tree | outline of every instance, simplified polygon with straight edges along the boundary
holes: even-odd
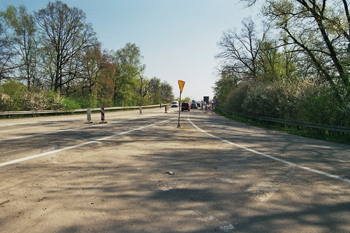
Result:
[[[83,58],[82,61],[82,71],[80,75],[80,79],[81,79],[80,83],[82,91],[82,94],[84,94],[84,89],[87,89],[89,94],[93,92],[92,88],[97,84],[98,78],[104,62],[100,44],[96,44],[95,46],[87,48],[84,52]]]
[[[11,71],[12,70],[11,59],[11,58],[13,55],[11,51],[8,39],[6,35],[6,31],[1,23],[0,24],[0,85],[2,81],[2,80],[6,79]]]
[[[104,50],[102,54],[102,68],[99,73],[98,78],[97,85],[96,83],[97,98],[99,103],[103,106],[113,106],[114,95],[115,85],[114,81],[115,79],[117,69],[117,65],[113,60],[113,55],[109,52],[110,51]]]
[[[41,37],[41,42],[45,49],[48,64],[47,65],[53,68],[52,84],[51,85],[54,91],[58,91],[62,92],[63,88],[71,83],[77,76],[77,63],[79,63],[79,58],[82,54],[81,52],[97,43],[95,35],[90,24],[85,23],[85,13],[76,7],[70,8],[65,4],[57,0],[56,2],[47,4],[46,8],[39,11],[35,14],[40,29]]]
[[[296,60],[293,60],[293,53],[289,53],[286,46],[281,49],[278,44],[276,40],[271,40],[267,39],[261,42],[261,48],[258,61],[259,65],[259,79],[262,81],[282,81],[282,82],[286,80],[293,79],[295,70]]]
[[[138,101],[137,105],[142,106],[145,104],[145,98],[147,95],[149,91],[149,82],[146,77],[142,76],[144,75],[139,75],[139,77],[138,84],[139,88],[137,88],[136,94]],[[147,97],[147,99],[146,102],[148,99]]]
[[[127,43],[123,48],[114,53],[114,62],[116,63],[117,67],[114,79],[114,95],[113,99],[114,105],[118,104],[123,106],[126,103],[131,103],[133,101],[132,98],[133,89],[135,89],[135,83],[138,78],[141,77],[142,73],[145,69],[145,65],[141,63],[142,58],[140,48],[133,44]]]
[[[174,100],[174,96],[172,86],[168,83],[165,81],[163,82],[162,82],[160,86],[161,92],[161,99],[162,103],[169,103],[173,101]]]
[[[264,14],[274,24],[276,28],[282,30],[290,39],[292,44],[298,47],[296,51],[304,54],[305,60],[311,61],[318,78],[328,83],[336,94],[339,101],[350,98],[350,87],[349,72],[350,68],[349,57],[350,47],[349,49],[350,39],[350,19],[349,6],[347,0],[327,0],[319,1],[297,0],[293,1],[289,0],[268,0],[266,5],[263,9]]]
[[[237,76],[236,77],[234,73],[230,73],[224,72],[222,70],[219,80],[216,81],[214,86],[213,89],[216,97],[221,100],[221,103],[225,105],[227,99],[230,94],[233,90],[237,88],[240,81]]]
[[[23,78],[27,83],[27,87],[30,91],[32,83],[33,85],[35,81],[37,59],[38,45],[36,35],[36,30],[35,19],[33,15],[27,13],[26,8],[22,5],[17,9],[13,6],[9,5],[5,11],[0,13],[0,16],[4,19],[5,24],[8,28],[7,33],[7,45],[11,51],[11,55],[10,58],[13,63],[12,65],[12,69],[16,69],[20,72],[17,75]]]
[[[150,79],[149,84],[149,91],[150,97],[152,100],[153,104],[158,104],[162,102],[161,95],[161,80],[158,78],[154,77]]]
[[[262,39],[258,39],[257,32],[254,23],[251,18],[247,18],[242,21],[243,27],[239,35],[236,30],[229,30],[225,32],[218,45],[222,51],[215,57],[224,59],[223,71],[227,73],[234,73],[238,77],[242,79],[256,79],[258,75],[258,61],[259,55],[261,48],[261,41],[263,41],[265,37],[267,30],[262,34]]]

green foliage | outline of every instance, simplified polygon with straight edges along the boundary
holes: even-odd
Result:
[[[70,110],[81,109],[81,107],[80,103],[76,100],[72,99],[68,97],[67,97],[63,99],[63,110]]]
[[[315,123],[329,125],[350,126],[349,118],[350,114],[350,108],[347,101],[340,102],[335,94],[329,86],[320,84],[311,80],[298,80],[300,81],[280,82],[255,82],[242,84],[230,94],[227,100],[227,109],[234,112],[258,116],[263,116]]]
[[[77,98],[73,98],[67,97],[63,99],[62,106],[64,110],[70,110],[81,109],[92,108],[105,107],[105,105],[101,104],[97,99],[97,97],[93,94],[92,93],[84,97],[82,96]]]
[[[46,109],[51,110],[59,110],[63,108],[63,99],[59,94],[54,92],[50,90],[45,92],[45,96],[44,98],[46,99],[47,103]]]
[[[302,115],[304,121],[321,124],[332,125],[346,126],[350,126],[350,110],[348,101],[343,102],[339,102],[335,94],[331,89],[327,88],[321,88],[315,92],[314,91],[314,95],[307,96],[307,98],[300,105],[301,117]]]
[[[313,129],[306,127],[301,127],[290,125],[281,124],[261,121],[239,116],[235,114],[229,112],[223,111],[216,109],[215,112],[228,118],[232,119],[236,121],[258,126],[275,130],[283,131],[289,133],[307,137],[313,138],[330,141],[339,143],[350,144],[350,135],[341,133],[334,132],[330,132],[327,130],[321,130]]]
[[[28,110],[32,111],[45,110],[57,110],[62,109],[62,99],[58,94],[51,91],[35,90],[28,90],[22,83],[11,80],[0,86],[0,111],[21,111]]]
[[[8,95],[4,93],[1,93],[0,91],[0,111],[5,111],[9,108],[8,107],[12,101],[11,97]]]
[[[86,108],[92,108],[101,107],[103,106],[99,106],[96,95],[95,95],[92,93],[88,95],[84,97],[85,96],[82,96],[76,99],[75,100],[81,108],[85,109]]]
[[[183,99],[181,99],[181,102],[191,102],[191,98],[190,97],[186,97]],[[178,101],[179,98],[178,98],[176,99],[174,100],[177,101]]]
[[[226,105],[226,101],[228,97],[232,91],[233,90],[238,87],[238,83],[239,81],[238,77],[233,74],[232,74],[225,72],[221,72],[221,77],[215,82],[215,86],[213,88],[216,98],[221,100],[220,105],[220,106],[224,107]]]
[[[10,110],[71,109],[92,107],[131,106],[165,102],[173,98],[172,88],[169,84],[160,82],[160,79],[154,78],[152,85],[154,89],[150,90],[147,77],[142,76],[146,65],[141,63],[143,58],[139,47],[132,43],[128,43],[116,52],[101,48],[91,24],[87,23],[85,12],[75,7],[71,7],[60,1],[48,2],[45,8],[37,10],[34,14],[29,14],[24,6],[15,7],[10,5],[0,12],[0,83],[4,80],[10,80],[14,81],[3,86],[0,95],[0,110]],[[27,86],[17,83],[16,81],[24,82]],[[70,97],[66,100],[59,95]],[[24,87],[29,90],[26,93]],[[140,82],[140,77],[144,79]]]
[[[242,84],[237,87],[236,89],[232,90],[230,94],[227,98],[226,103],[226,108],[232,111],[239,113],[244,113],[246,112],[244,108],[242,106],[243,103],[246,98],[247,94],[247,90],[249,89],[249,85],[246,83],[247,84]]]
[[[25,110],[25,94],[27,90],[26,86],[21,83],[17,82],[13,80],[10,80],[2,84],[0,89],[0,93],[2,93],[2,99],[5,101],[0,105],[4,106],[3,111],[12,111]],[[6,105],[5,103],[6,100]]]

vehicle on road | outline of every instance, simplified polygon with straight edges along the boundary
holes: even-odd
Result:
[[[190,104],[186,102],[183,102],[181,106],[181,111],[187,110],[190,111]]]
[[[191,105],[191,109],[197,109],[197,104],[194,102],[192,102]]]
[[[171,105],[171,107],[179,107],[179,102],[177,101],[173,101]]]

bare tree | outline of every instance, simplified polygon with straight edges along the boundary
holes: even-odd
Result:
[[[7,58],[10,59],[12,63],[11,68],[14,72],[18,79],[22,79],[26,80],[27,84],[27,88],[30,90],[35,78],[38,52],[38,45],[36,35],[36,30],[35,19],[33,15],[27,13],[26,9],[22,4],[20,7],[16,8],[10,5],[6,9],[5,11],[0,13],[0,15],[3,19],[8,29],[7,32],[7,47],[11,52],[11,56]]]
[[[85,13],[76,7],[70,8],[65,4],[57,0],[56,2],[47,4],[46,8],[38,11],[35,15],[41,32],[43,45],[48,53],[54,53],[52,54],[46,54],[53,60],[50,60],[54,67],[53,84],[52,86],[54,91],[62,91],[65,85],[69,85],[77,76],[76,66],[73,62],[79,62],[78,58],[82,55],[82,51],[86,48],[92,46],[96,43],[96,38],[94,33],[90,24],[85,24]]]
[[[264,38],[267,32],[264,32],[261,39],[258,38],[257,31],[254,23],[251,18],[247,18],[242,21],[243,27],[239,35],[236,30],[229,30],[225,32],[221,40],[218,45],[222,51],[215,57],[222,58],[224,62],[223,69],[225,72],[234,73],[242,79],[253,79],[257,78],[258,74],[258,58],[261,47],[260,48],[261,42]]]
[[[13,56],[11,51],[9,48],[9,43],[6,37],[6,33],[2,24],[0,22],[0,83],[1,85],[1,81],[8,77],[8,75],[11,71],[12,70],[11,61],[11,57]]]

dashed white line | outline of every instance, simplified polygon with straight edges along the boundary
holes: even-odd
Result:
[[[336,175],[331,174],[321,171],[311,168],[299,165],[282,159],[263,153],[257,151],[238,144],[236,143],[231,142],[225,139],[223,139],[219,137],[209,133],[200,128],[191,121],[189,117],[187,119],[195,128],[211,137],[215,138],[221,141],[235,146],[246,150],[251,152],[268,158],[286,164],[305,170],[311,172],[325,176],[329,178],[335,179],[349,183],[350,183],[350,180],[345,178],[340,177]]]

